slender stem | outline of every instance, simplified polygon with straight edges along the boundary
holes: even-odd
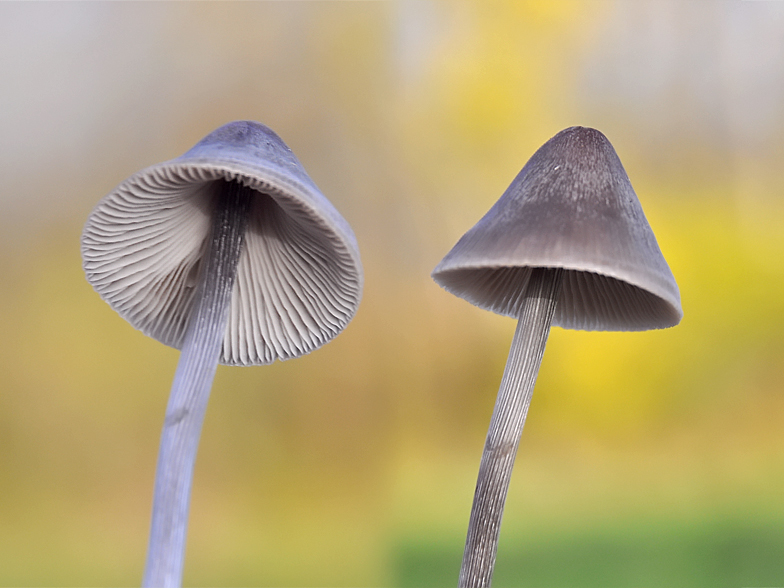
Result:
[[[459,581],[459,587],[487,587],[491,584],[504,505],[516,454],[539,368],[541,363],[560,289],[563,271],[559,269],[535,268],[528,283],[516,329],[491,420],[478,476]]]
[[[156,473],[151,530],[143,587],[177,587],[181,585],[192,478],[199,438],[225,332],[231,293],[241,252],[252,191],[235,182],[221,182],[218,186],[209,245],[200,271],[196,294],[172,387],[163,429]]]

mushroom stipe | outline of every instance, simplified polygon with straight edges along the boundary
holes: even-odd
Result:
[[[548,337],[562,282],[563,272],[562,268],[534,268],[531,273],[520,307],[520,315],[501,382],[481,461],[458,586],[489,586],[492,578],[503,511],[516,454]]]
[[[151,530],[143,586],[179,586],[182,573],[193,471],[203,422],[225,332],[231,294],[242,249],[253,191],[235,181],[218,181],[213,184],[215,192],[211,234],[200,267],[193,310],[187,327],[181,355],[174,378],[163,429],[156,473]]]

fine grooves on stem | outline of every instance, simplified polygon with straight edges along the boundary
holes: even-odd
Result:
[[[559,268],[534,268],[523,296],[519,319],[500,386],[481,461],[459,580],[459,587],[485,587],[491,584],[504,505],[515,458],[536,379],[542,359],[561,286],[563,270]]]
[[[198,443],[209,396],[225,334],[230,300],[254,191],[236,182],[215,182],[216,191],[211,233],[200,271],[196,294],[173,383],[162,434],[156,474],[151,530],[143,586],[176,587],[181,585],[191,485]]]

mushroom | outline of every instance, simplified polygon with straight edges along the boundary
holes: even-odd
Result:
[[[626,173],[612,145],[602,133],[592,128],[571,127],[555,135],[533,155],[502,196],[481,220],[463,236],[431,274],[441,287],[481,308],[518,319],[481,460],[458,586],[490,586],[504,504],[519,442],[551,324],[567,329],[628,331],[664,328],[676,325],[682,317],[679,290],[646,219]]]
[[[154,493],[150,541],[143,583],[147,586],[179,586],[181,582],[192,475],[201,428],[217,363],[232,365],[262,365],[307,354],[336,337],[354,316],[361,297],[363,274],[356,240],[351,228],[310,179],[292,152],[273,131],[255,121],[234,121],[212,132],[179,158],[149,167],[128,178],[98,203],[87,220],[80,244],[87,278],[99,295],[135,328],[165,344],[182,350],[173,383],[163,428]]]

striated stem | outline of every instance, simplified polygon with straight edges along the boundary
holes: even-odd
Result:
[[[542,359],[561,286],[563,270],[559,268],[534,268],[526,289],[518,323],[501,383],[482,456],[459,580],[459,587],[487,587],[491,584],[503,511],[514,462],[536,379]]]
[[[172,387],[163,429],[156,473],[151,530],[143,587],[177,587],[181,585],[192,478],[199,438],[225,332],[231,295],[243,242],[253,191],[235,182],[222,182],[218,184],[209,245],[202,262],[196,294]]]

